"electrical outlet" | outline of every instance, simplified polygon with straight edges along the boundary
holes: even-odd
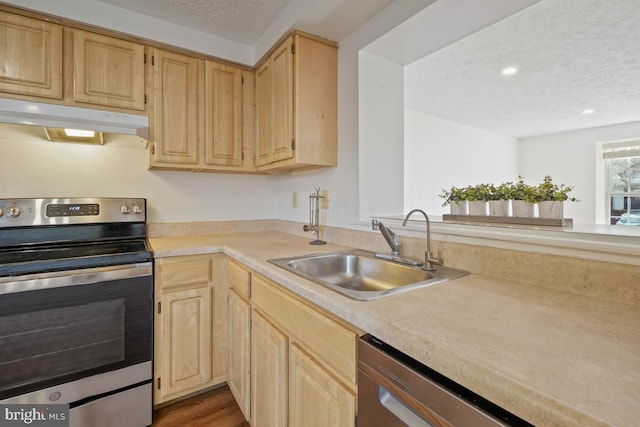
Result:
[[[323,197],[320,200],[320,208],[323,209],[328,209],[328,200],[329,202],[328,195],[328,190],[321,190],[319,195]]]
[[[297,192],[293,192],[292,195],[292,208],[298,208],[298,194]]]

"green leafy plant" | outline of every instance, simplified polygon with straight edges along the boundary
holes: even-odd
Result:
[[[495,187],[495,200],[513,200],[515,197],[516,189],[516,185],[512,182],[505,182]]]
[[[514,185],[513,192],[513,200],[521,200],[526,201],[532,203],[536,203],[540,201],[540,195],[536,186],[532,186],[525,183],[523,177],[519,175],[518,180]]]
[[[563,184],[555,184],[551,176],[550,175],[546,175],[541,183],[536,186],[536,190],[539,201],[568,201],[575,202],[579,199],[569,196],[569,194],[573,189],[573,187],[566,186]]]
[[[445,200],[442,205],[444,207],[453,203],[458,203],[467,200],[466,197],[465,189],[452,186],[449,190],[443,189],[439,197]]]
[[[476,185],[470,185],[465,188],[466,200],[470,202],[477,201],[485,201],[489,200],[489,195],[491,191],[489,184],[478,184]]]

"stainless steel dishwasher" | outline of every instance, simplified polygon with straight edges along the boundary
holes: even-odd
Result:
[[[403,426],[418,427],[468,427],[503,426],[532,426],[532,425],[427,367],[376,338],[370,335],[366,335],[358,341],[358,427],[399,427]]]

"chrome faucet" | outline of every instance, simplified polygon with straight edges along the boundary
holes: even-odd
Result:
[[[411,215],[416,212],[423,214],[426,220],[427,234],[427,247],[425,253],[425,259],[422,268],[427,271],[432,271],[437,269],[433,264],[442,265],[442,261],[441,256],[439,251],[437,259],[434,257],[431,251],[430,221],[427,215],[423,210],[417,209],[412,209],[406,216],[402,224],[405,227]]]
[[[384,259],[411,266],[418,266],[422,265],[422,261],[407,257],[402,257],[400,254],[400,246],[401,246],[399,237],[391,230],[386,227],[383,223],[376,219],[372,219],[372,229],[379,230],[390,247],[392,252],[391,254],[376,254],[375,256],[378,258]]]
[[[396,257],[400,257],[400,241],[398,236],[392,231],[385,226],[382,222],[378,221],[377,225],[379,230],[392,250],[392,255]]]

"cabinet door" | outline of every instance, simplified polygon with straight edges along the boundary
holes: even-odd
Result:
[[[334,426],[353,426],[355,417],[355,395],[350,391],[326,370],[309,354],[297,345],[293,344],[290,350],[290,360],[289,425],[294,426],[317,427]]]
[[[246,419],[250,420],[250,355],[251,357],[250,345],[251,309],[249,303],[239,296],[234,289],[229,289],[229,364],[228,385]]]
[[[293,99],[293,39],[292,37],[275,50],[271,57],[272,64],[273,94],[272,92],[273,103],[273,133],[272,162],[288,159],[293,157],[294,132]]]
[[[256,137],[255,160],[256,166],[266,165],[270,163],[272,158],[273,133],[272,82],[272,73],[271,62],[268,61],[256,71],[255,78],[255,115]]]
[[[252,427],[287,427],[287,399],[288,389],[287,385],[288,375],[287,371],[288,365],[288,339],[286,334],[279,329],[259,312],[254,310],[252,316],[251,349],[252,347],[251,380],[252,397],[251,401]]]
[[[150,128],[151,150],[151,166],[160,166],[197,169],[200,165],[200,155],[199,150],[202,133],[201,125],[202,99],[200,94],[203,62],[198,59],[191,57],[161,50],[155,50],[152,60],[153,74],[153,89],[154,97]]]
[[[62,27],[58,25],[8,13],[0,12],[0,91],[17,94],[38,96],[58,99],[62,99]]]
[[[159,400],[161,401],[187,394],[198,389],[211,380],[211,342],[210,287],[205,287],[166,293],[161,296],[162,311],[160,324],[161,330],[160,334],[162,355],[160,370]]]
[[[206,103],[205,112],[206,121],[205,140],[205,161],[207,165],[242,166],[242,160],[242,69],[210,61],[206,61],[205,80]]]
[[[139,110],[144,110],[144,46],[127,41],[78,30],[73,30],[73,61],[74,65],[73,90],[74,101],[80,102]]]

